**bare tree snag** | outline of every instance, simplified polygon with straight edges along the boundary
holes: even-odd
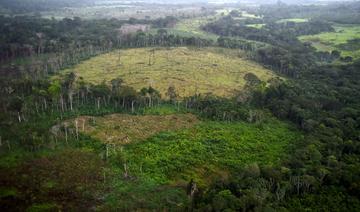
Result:
[[[78,121],[79,120],[75,119],[75,123],[76,137],[78,141],[79,139],[79,132]]]

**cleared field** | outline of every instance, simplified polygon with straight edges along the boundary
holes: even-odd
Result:
[[[267,24],[249,24],[245,26],[250,27],[251,27],[259,29],[266,25]]]
[[[279,23],[283,23],[290,22],[301,23],[310,21],[308,19],[298,18],[293,18],[289,19],[282,19],[276,22]]]
[[[247,12],[248,11],[242,11],[242,17],[249,18],[262,18],[260,17],[255,15]]]
[[[189,19],[184,19],[177,23],[174,28],[167,28],[168,33],[177,35],[186,36],[192,36],[199,37],[204,39],[208,39],[215,40],[219,37],[218,35],[207,32],[201,30],[201,26],[206,24],[212,21],[216,20],[216,17],[210,17],[212,18],[204,17],[199,17],[195,18]]]
[[[199,37],[205,39],[217,40],[219,36],[215,34],[204,31],[201,28],[201,26],[205,25],[210,22],[212,22],[219,18],[228,14],[229,14],[230,9],[223,9],[221,10],[216,10],[216,14],[212,16],[203,16],[192,18],[188,18],[182,19],[172,28],[167,28],[165,29],[169,32],[167,33],[178,35],[192,37],[190,36]],[[155,28],[153,32],[157,32]]]
[[[229,96],[242,89],[246,82],[243,77],[248,73],[253,73],[261,80],[266,81],[277,76],[272,72],[257,64],[242,57],[242,53],[238,51],[219,48],[205,48],[199,49],[183,47],[177,48],[144,48],[124,50],[120,50],[121,60],[119,63],[119,51],[116,51],[95,57],[65,71],[66,72],[74,71],[78,77],[82,77],[87,82],[96,84],[104,82],[108,83],[113,79],[119,77],[123,79],[125,84],[139,90],[144,87],[151,86],[160,91],[164,98],[169,86],[174,86],[179,97],[191,96],[197,93],[205,94],[210,92],[219,96]],[[149,66],[149,58],[151,61]]]
[[[139,116],[123,114],[114,114],[101,117],[82,116],[70,121],[65,122],[69,125],[75,125],[75,121],[77,121],[81,133],[84,133],[106,143],[117,144],[125,144],[146,139],[160,132],[165,131],[174,130],[191,127],[197,123],[198,123],[198,119],[194,115],[190,114],[155,115],[151,115]]]
[[[241,12],[241,16],[239,17],[232,17],[233,19],[238,20],[254,19],[262,19],[262,17],[258,16],[257,16],[254,14],[249,13],[246,11],[240,11],[242,10],[238,11]]]
[[[310,42],[314,47],[320,51],[325,51],[340,50],[342,56],[351,56],[355,58],[360,58],[360,45],[356,48],[349,50],[343,47],[345,45],[350,41],[356,39],[360,39],[360,26],[356,25],[337,25],[333,27],[335,28],[335,32],[320,33],[320,34],[304,36],[299,37],[300,40],[304,42]]]

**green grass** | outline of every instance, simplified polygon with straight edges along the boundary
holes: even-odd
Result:
[[[138,205],[165,204],[169,203],[168,207],[179,209],[186,204],[187,198],[185,194],[186,185],[192,178],[200,188],[206,188],[216,179],[222,179],[226,180],[229,176],[247,165],[253,164],[266,165],[278,165],[281,159],[286,155],[289,145],[297,140],[301,135],[289,125],[270,118],[266,123],[258,124],[252,124],[241,122],[230,123],[210,121],[205,121],[190,129],[159,133],[143,142],[131,144],[124,147],[120,153],[112,158],[113,163],[120,168],[116,174],[121,176],[124,172],[121,167],[125,160],[130,174],[134,180],[130,181],[123,180],[114,182],[114,192],[108,196],[107,203],[114,208],[124,209],[124,205],[130,208]],[[165,194],[170,196],[171,201],[167,201]]]
[[[161,106],[153,107],[149,107],[143,108],[141,112],[139,112],[143,115],[168,115],[180,113],[183,113],[183,108],[181,107],[177,108],[172,105],[159,105]]]
[[[82,77],[87,82],[96,84],[104,82],[108,83],[113,79],[119,77],[123,79],[126,85],[133,87],[138,90],[144,87],[151,86],[160,91],[164,99],[169,86],[174,86],[177,92],[180,97],[191,96],[198,92],[204,94],[210,92],[219,96],[231,96],[243,88],[246,82],[244,79],[245,74],[249,73],[253,73],[261,80],[266,81],[277,76],[271,71],[264,68],[256,63],[246,59],[241,51],[219,48],[204,48],[200,49],[194,48],[180,47],[178,48],[157,48],[155,51],[155,61],[149,66],[149,59],[151,48],[144,48],[121,50],[121,65],[118,60],[118,51],[116,51],[98,56],[85,61],[70,69],[65,70],[65,72],[74,71],[78,77]]]
[[[360,25],[334,25],[335,32],[330,32],[322,33],[314,35],[302,36],[298,38],[304,42],[310,42],[317,50],[322,51],[328,51],[337,50],[341,51],[341,56],[350,56],[354,58],[360,58],[360,48],[353,50],[345,50],[340,47],[345,44],[349,41],[355,39],[360,39]]]

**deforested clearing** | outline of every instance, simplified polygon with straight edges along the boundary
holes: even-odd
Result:
[[[133,87],[138,90],[144,87],[151,86],[160,91],[161,95],[166,98],[167,91],[170,86],[174,86],[178,95],[184,97],[200,94],[212,93],[215,95],[224,97],[231,96],[242,89],[246,83],[244,76],[248,73],[254,73],[261,81],[267,81],[275,77],[276,74],[256,63],[247,59],[244,53],[238,50],[233,50],[218,48],[201,48],[176,47],[172,48],[142,48],[122,50],[118,50],[98,56],[83,62],[70,69],[65,72],[75,72],[78,78],[82,77],[85,82],[97,84],[104,82],[110,84],[110,80],[120,77],[126,85]]]

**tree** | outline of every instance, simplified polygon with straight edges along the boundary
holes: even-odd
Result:
[[[121,88],[123,81],[121,78],[118,78],[111,80],[111,95],[115,101],[115,107],[117,107],[120,96]]]
[[[21,113],[23,106],[23,101],[20,97],[16,96],[15,97],[11,99],[10,104],[8,107],[8,110],[13,111],[15,111],[17,115],[19,123],[20,122],[22,122]]]
[[[106,85],[105,82],[102,83],[98,85],[92,85],[90,88],[90,90],[95,99],[95,104],[98,110],[101,106],[101,101],[102,99],[105,105],[106,105],[107,102],[106,99],[107,96],[110,95],[110,91],[107,85]]]
[[[75,91],[74,84],[76,77],[75,73],[73,72],[69,72],[71,73],[66,74],[63,81],[62,86],[63,93],[67,93],[70,105],[70,109],[72,112],[73,108],[73,96]]]
[[[171,85],[171,87],[170,85],[166,94],[169,98],[170,101],[175,104],[177,99],[177,95],[176,90],[174,85]]]
[[[61,93],[61,84],[59,80],[55,80],[57,81],[52,82],[48,89],[48,93],[49,93],[51,97],[52,95],[53,100],[58,101],[56,100],[60,98],[60,99],[59,103],[60,101],[62,111],[64,112],[64,107],[63,103],[64,105],[63,99]]]
[[[150,86],[151,87],[146,88],[142,88],[140,92],[142,96],[148,99],[148,105],[150,108],[153,104],[153,100],[154,101],[160,98],[160,94],[157,90]]]

